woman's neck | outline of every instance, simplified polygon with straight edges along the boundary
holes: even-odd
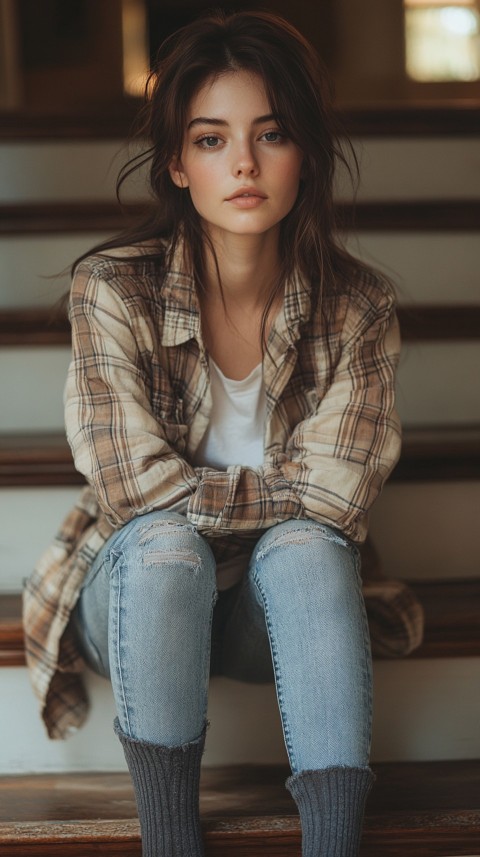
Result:
[[[266,236],[231,236],[232,240],[215,241],[214,245],[218,263],[218,273],[212,253],[207,254],[207,287],[201,298],[203,339],[207,350],[217,365],[227,377],[238,380],[246,378],[262,359],[262,335],[268,337],[271,325],[281,305],[282,295],[278,294],[270,309],[267,320],[263,318],[266,305],[280,270],[278,241]]]
[[[240,235],[222,236],[221,240],[213,240],[218,270],[212,253],[208,250],[206,256],[207,294],[209,300],[221,299],[227,307],[230,303],[241,304],[244,309],[263,307],[278,276],[280,266],[278,234],[268,233],[264,235]],[[218,279],[220,273],[220,284]]]

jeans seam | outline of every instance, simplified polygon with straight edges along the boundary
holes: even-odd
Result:
[[[117,571],[120,564],[118,561],[112,570],[117,576],[117,584],[118,590],[116,608],[115,635],[115,646],[116,658],[115,669],[117,674],[117,678],[121,689],[121,695],[123,702],[125,720],[127,724],[128,735],[132,736],[130,720],[121,665],[121,659],[120,644],[121,632],[120,628],[121,614],[122,575]],[[122,562],[126,562],[122,550],[121,556]]]
[[[362,623],[364,647],[363,646],[364,668],[364,679],[362,686],[369,714],[368,723],[365,737],[367,756],[370,756],[373,724],[373,687],[372,658],[368,654],[371,650],[370,634],[363,595],[362,589],[360,569],[361,569],[361,560],[359,551],[357,549],[354,556],[357,590],[363,605],[362,614]]]
[[[296,770],[296,764],[294,751],[290,731],[283,706],[284,698],[283,699],[282,685],[278,660],[278,655],[272,630],[267,600],[262,587],[259,582],[255,571],[253,575],[254,582],[261,596],[264,608],[265,620],[268,632],[272,654],[272,662],[273,662],[278,703],[284,736],[285,743],[290,763],[292,770]]]
[[[212,647],[212,634],[213,614],[215,605],[218,599],[218,590],[216,585],[213,590],[212,597],[211,606],[208,636],[207,634],[208,643],[204,650],[203,671],[203,675],[206,676],[206,682],[205,705],[203,713],[204,720],[206,719],[208,708],[208,693],[210,677],[210,671]]]

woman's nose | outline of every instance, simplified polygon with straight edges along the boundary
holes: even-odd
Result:
[[[252,148],[250,145],[245,144],[236,151],[234,160],[233,169],[234,174],[238,177],[242,175],[246,175],[250,176],[258,174],[258,164]]]

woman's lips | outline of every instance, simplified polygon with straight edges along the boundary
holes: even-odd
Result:
[[[251,190],[253,191],[241,191],[226,200],[228,202],[238,208],[245,209],[249,209],[257,207],[263,203],[266,198],[258,192]]]

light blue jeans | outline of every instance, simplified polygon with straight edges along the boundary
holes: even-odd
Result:
[[[316,522],[291,520],[265,531],[254,548],[247,573],[238,585],[217,593],[215,559],[208,543],[183,516],[169,512],[153,512],[133,520],[111,536],[89,571],[72,618],[86,661],[97,672],[111,679],[120,728],[131,737],[173,747],[193,740],[201,733],[206,718],[209,677],[214,673],[249,682],[275,682],[286,747],[293,773],[339,765],[367,766],[370,752],[372,695],[370,642],[360,581],[358,549],[339,532]]]

